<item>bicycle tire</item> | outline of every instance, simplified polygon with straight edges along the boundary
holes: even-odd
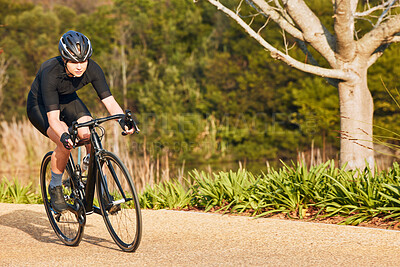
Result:
[[[51,179],[51,158],[52,152],[48,152],[44,157],[42,161],[40,173],[40,181],[42,196],[47,216],[52,227],[56,234],[63,243],[69,246],[75,246],[79,245],[83,235],[86,218],[85,210],[82,203],[79,199],[71,198],[68,192],[71,192],[70,184],[71,184],[70,180],[72,169],[68,163],[62,179],[63,183],[63,191],[65,194],[66,201],[69,207],[67,210],[62,213],[58,213],[51,208],[50,197],[47,189]]]
[[[99,156],[101,168],[97,173],[97,178],[96,185],[100,208],[105,224],[111,236],[117,245],[125,252],[134,252],[140,244],[142,231],[142,222],[141,213],[138,196],[132,179],[126,167],[123,163],[114,153],[106,151],[102,151]],[[108,196],[106,192],[111,196],[110,200]],[[121,186],[118,188],[118,181]],[[113,201],[115,205],[110,204]],[[127,198],[123,198],[124,194]]]

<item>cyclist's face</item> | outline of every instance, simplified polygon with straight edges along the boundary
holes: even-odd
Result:
[[[88,61],[87,60],[83,62],[80,62],[76,63],[68,61],[67,63],[67,67],[69,72],[76,77],[80,77],[83,75],[87,68]]]

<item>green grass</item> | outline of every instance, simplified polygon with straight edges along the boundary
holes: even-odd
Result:
[[[26,186],[22,186],[17,179],[10,181],[4,178],[0,182],[0,202],[6,203],[29,204],[34,204],[43,203],[42,199],[40,194],[36,193],[32,186],[32,183],[30,183]]]
[[[176,183],[170,182],[146,188],[140,197],[140,201],[143,207],[155,209],[198,209],[206,211],[213,211],[235,213],[243,213],[259,217],[266,217],[276,214],[283,214],[289,218],[304,219],[345,218],[339,223],[355,225],[377,218],[381,220],[392,221],[400,220],[400,166],[396,163],[387,171],[383,171],[373,176],[370,169],[350,171],[334,167],[334,162],[330,161],[323,164],[309,168],[301,164],[285,165],[277,170],[271,168],[268,172],[259,175],[255,175],[243,169],[237,171],[223,172],[211,174],[194,170],[190,173],[192,184],[185,187]],[[164,188],[169,188],[168,193]]]
[[[157,184],[152,187],[148,186],[142,191],[139,197],[142,208],[151,209],[179,209],[188,210],[192,209],[210,212],[239,213],[257,217],[267,217],[276,214],[282,214],[289,218],[314,220],[312,219],[342,218],[340,223],[355,225],[375,219],[394,223],[400,220],[400,166],[396,162],[388,171],[376,172],[374,176],[370,169],[349,171],[344,168],[335,168],[333,160],[317,166],[307,167],[302,164],[284,165],[277,170],[270,168],[267,172],[257,175],[240,168],[238,171],[220,172],[211,174],[194,170],[190,173],[188,179],[182,184],[175,180]],[[31,184],[23,188],[16,179],[12,182],[4,180],[0,184],[0,202],[19,203],[40,203],[41,199],[39,194],[33,192]]]

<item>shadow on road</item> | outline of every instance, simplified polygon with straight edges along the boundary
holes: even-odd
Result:
[[[41,242],[46,243],[52,243],[64,246],[64,244],[58,238],[51,227],[50,223],[46,215],[40,212],[20,209],[0,216],[0,225],[12,228],[17,229],[26,233],[31,236],[35,239]],[[112,240],[101,238],[91,235],[85,234],[84,231],[82,242],[86,242],[93,245],[97,246],[111,249],[116,250],[120,250],[115,248],[114,247],[114,243]],[[92,227],[97,227],[97,226],[87,224],[85,228]]]
[[[65,245],[58,238],[54,232],[48,220],[47,216],[40,212],[25,210],[21,209],[0,216],[0,225],[20,230],[28,234],[38,241],[45,243],[53,243],[59,245]],[[84,233],[82,242],[87,242],[94,245],[115,250],[119,250],[112,247],[114,243],[110,240],[90,235]],[[86,225],[86,227],[95,227],[92,225]]]
[[[28,234],[38,241],[46,243],[53,243],[62,244],[54,233],[46,216],[43,216],[43,213],[33,211],[23,210],[17,210],[0,216],[0,225],[6,226],[11,228],[15,228],[24,232]]]

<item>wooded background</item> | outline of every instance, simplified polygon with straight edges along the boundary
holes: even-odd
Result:
[[[134,111],[137,115],[142,133],[128,149],[145,149],[153,155],[169,154],[171,160],[188,162],[267,161],[296,159],[299,151],[308,151],[312,145],[320,148],[322,159],[337,158],[339,142],[339,107],[337,89],[329,85],[324,79],[299,72],[272,58],[234,22],[207,3],[178,0],[152,0],[130,1],[126,0],[92,1],[88,0],[46,1],[0,0],[0,120],[26,120],[26,98],[32,82],[41,63],[50,58],[58,55],[58,42],[61,35],[71,29],[84,33],[91,41],[94,49],[92,58],[103,68],[113,94],[121,105]],[[369,87],[373,95],[375,108],[374,119],[374,135],[388,137],[386,142],[397,143],[396,133],[400,132],[398,120],[400,109],[386,90],[385,85],[398,101],[397,88],[400,52],[396,43],[369,69]],[[97,99],[95,91],[88,87],[77,92],[95,116],[103,114],[105,110]],[[310,0],[308,5],[327,25],[331,19],[331,5],[330,1]],[[282,37],[280,31],[272,31],[268,37],[271,44],[281,42]],[[292,53],[296,53],[297,48],[293,46]]]

